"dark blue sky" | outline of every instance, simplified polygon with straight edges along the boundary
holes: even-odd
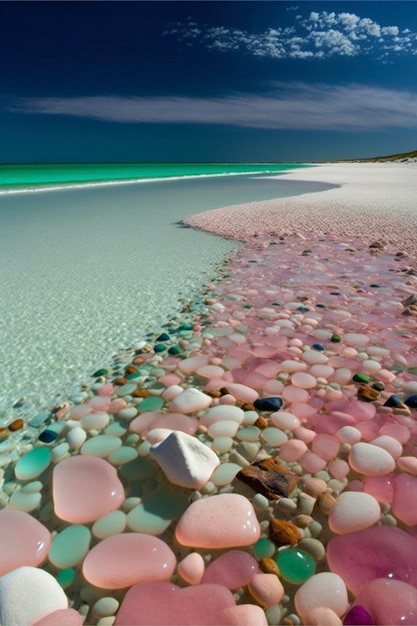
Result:
[[[290,2],[278,0],[140,1],[97,1],[83,2],[64,1],[0,2],[0,63],[1,89],[0,100],[1,162],[188,161],[305,161],[361,157],[417,150],[417,2],[399,0]]]

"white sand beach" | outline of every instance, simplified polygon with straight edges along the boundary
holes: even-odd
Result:
[[[339,188],[287,198],[237,205],[198,214],[186,219],[187,225],[231,238],[245,240],[254,235],[275,232],[279,234],[330,232],[347,240],[354,238],[369,242],[378,239],[399,251],[408,252],[410,265],[417,265],[417,169],[415,163],[344,163],[327,165],[298,170],[282,175],[280,179],[303,181],[325,182],[340,185]]]

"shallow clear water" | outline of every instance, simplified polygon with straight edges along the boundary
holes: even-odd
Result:
[[[11,405],[22,396],[27,398],[27,417],[67,396],[95,369],[106,365],[117,350],[143,339],[147,332],[156,330],[181,308],[181,303],[199,294],[202,286],[216,275],[216,267],[237,244],[208,234],[180,227],[177,222],[196,212],[237,203],[321,190],[328,186],[252,177],[177,180],[124,186],[53,191],[0,197],[0,358],[2,377],[0,404],[0,421],[7,422],[15,415]]]

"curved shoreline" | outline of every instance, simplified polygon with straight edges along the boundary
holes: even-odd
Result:
[[[347,240],[354,238],[366,242],[379,238],[391,247],[407,252],[411,263],[417,266],[417,252],[415,244],[415,234],[417,230],[417,213],[414,208],[417,195],[417,177],[412,176],[412,165],[375,163],[369,164],[344,164],[331,164],[281,175],[280,179],[296,181],[319,182],[341,185],[334,189],[297,196],[230,206],[197,214],[183,221],[187,225],[225,237],[245,241],[256,235],[263,235],[275,232],[279,235],[301,233],[305,235],[328,232]]]

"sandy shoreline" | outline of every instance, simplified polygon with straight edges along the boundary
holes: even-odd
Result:
[[[398,251],[407,251],[410,265],[417,266],[417,248],[415,244],[417,229],[417,213],[416,209],[417,187],[416,167],[412,164],[350,163],[346,164],[332,164],[290,172],[278,178],[286,180],[322,182],[341,185],[335,189],[292,197],[232,206],[197,214],[185,220],[187,225],[227,237],[247,241],[252,235],[272,233],[285,234],[300,233],[305,234],[330,232],[347,240],[353,238],[369,242],[379,238]]]

